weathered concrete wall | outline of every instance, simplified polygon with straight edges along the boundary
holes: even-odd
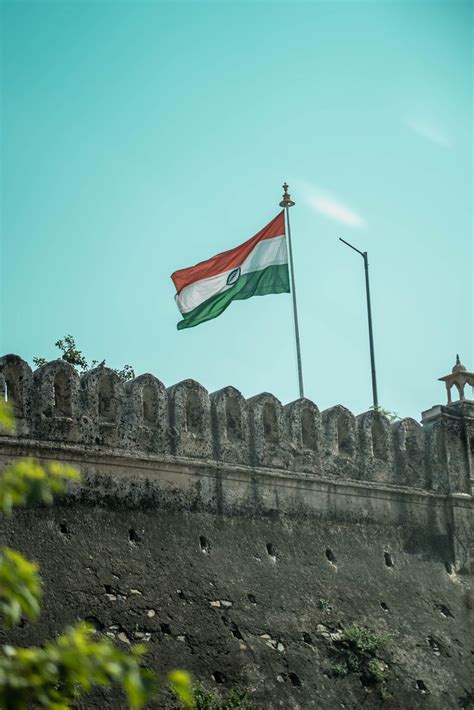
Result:
[[[209,396],[199,384],[187,380],[168,390],[150,374],[123,385],[102,367],[81,378],[61,360],[32,372],[16,355],[0,359],[0,373],[17,408],[18,434],[0,438],[0,462],[27,455],[70,462],[81,468],[82,481],[51,509],[22,510],[0,522],[0,543],[12,545],[40,563],[46,590],[44,611],[40,623],[19,628],[10,637],[17,643],[39,642],[80,618],[86,618],[121,644],[146,639],[150,646],[150,664],[158,670],[184,666],[209,685],[246,687],[258,708],[325,708],[340,707],[449,708],[470,707],[474,697],[472,682],[472,600],[468,586],[471,573],[472,515],[471,479],[473,424],[470,405],[443,408],[427,418],[424,429],[411,419],[391,425],[373,411],[356,417],[340,406],[322,412],[306,399],[284,407],[268,393],[247,401],[231,387]],[[354,623],[397,634],[381,654],[390,668],[384,694],[358,673],[340,679],[333,672],[336,633]],[[124,700],[116,693],[96,695],[80,707],[125,708]]]

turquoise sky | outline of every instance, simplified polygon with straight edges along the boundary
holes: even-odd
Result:
[[[285,178],[297,203],[291,212],[306,394],[323,409],[340,402],[359,414],[372,404],[362,258],[337,241],[340,236],[369,252],[379,398],[383,407],[418,419],[420,411],[445,400],[444,387],[436,379],[452,369],[457,351],[468,368],[474,369],[473,337],[472,122],[472,3],[455,1],[299,2],[131,2],[2,2],[2,181],[1,352],[15,352],[30,361],[34,355],[56,358],[55,340],[71,332],[87,357],[157,375],[167,386],[194,377],[211,392],[231,383],[248,396],[269,390],[286,403],[298,396],[290,294],[236,301],[220,318],[180,333],[170,273],[244,242],[276,215]]]

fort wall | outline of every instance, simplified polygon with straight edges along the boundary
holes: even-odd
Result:
[[[83,479],[50,509],[21,510],[0,523],[0,539],[40,563],[46,586],[45,608],[39,625],[26,625],[14,633],[15,642],[39,642],[79,618],[89,618],[102,631],[124,645],[144,639],[150,644],[151,664],[160,670],[183,665],[209,685],[248,687],[257,708],[368,707],[433,708],[469,707],[473,699],[470,578],[472,574],[472,490],[474,439],[474,403],[460,402],[425,412],[422,426],[410,418],[391,423],[377,411],[356,416],[340,405],[322,411],[306,398],[284,406],[268,392],[247,400],[231,386],[210,394],[198,383],[188,379],[168,389],[150,373],[125,383],[104,366],[80,376],[65,361],[55,360],[34,371],[15,354],[0,358],[0,385],[14,404],[17,431],[0,437],[0,463],[26,455],[72,463],[80,469]],[[356,674],[340,679],[333,674],[334,641],[351,622],[398,634],[386,647],[388,672],[384,693]],[[82,707],[125,707],[120,695],[106,693]]]

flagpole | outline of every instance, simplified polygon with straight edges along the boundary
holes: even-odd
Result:
[[[294,325],[296,347],[299,388],[299,394],[300,398],[304,398],[302,363],[299,330],[297,306],[295,281],[292,249],[290,224],[289,215],[289,208],[294,206],[295,202],[291,198],[291,196],[288,192],[288,184],[285,182],[283,186],[284,192],[282,201],[278,204],[284,209],[286,218],[289,259],[291,278],[291,288],[293,305]]]

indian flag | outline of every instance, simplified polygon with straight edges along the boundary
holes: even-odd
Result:
[[[177,291],[175,299],[183,318],[177,325],[178,329],[192,327],[218,316],[235,300],[247,299],[253,296],[290,292],[284,214],[283,210],[275,218],[253,237],[238,247],[219,254],[194,266],[176,271],[171,276]]]

